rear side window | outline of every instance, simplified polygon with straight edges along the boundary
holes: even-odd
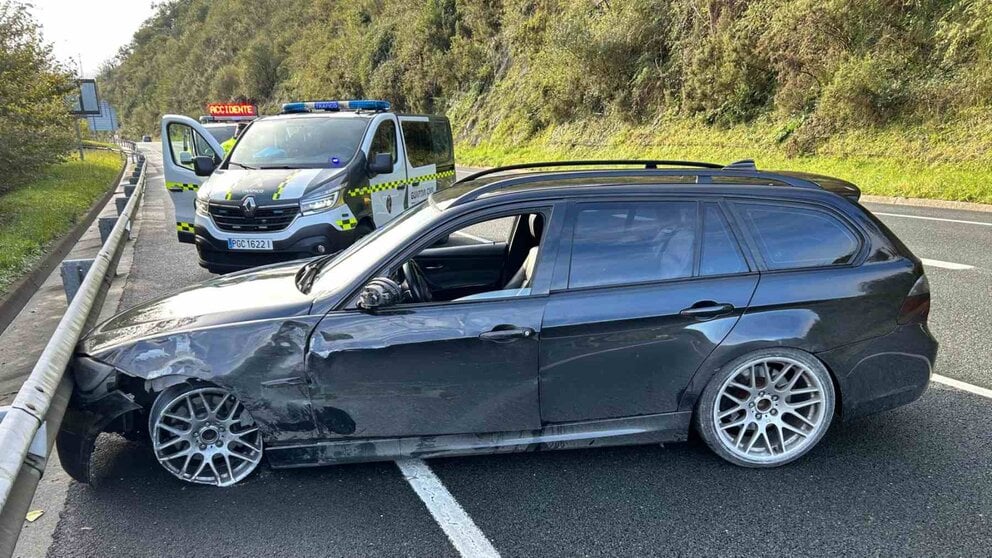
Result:
[[[859,250],[860,242],[857,235],[839,219],[827,212],[807,207],[744,203],[736,204],[768,267],[775,270],[848,264],[853,260]]]
[[[435,163],[432,151],[432,142],[431,131],[429,122],[411,121],[402,121],[401,124],[409,161],[412,167],[419,167]]]
[[[453,154],[450,127],[448,121],[443,119],[433,119],[429,121],[417,121],[403,120],[401,124],[411,166],[418,167],[434,164],[439,165],[453,162]]]
[[[432,151],[434,158],[436,164],[452,163],[454,159],[452,145],[450,126],[449,122],[445,119],[432,119],[430,123],[432,138]]]
[[[691,277],[693,273],[696,234],[697,204],[693,202],[644,202],[638,203],[582,204],[575,218],[569,280],[569,288],[616,285]]]
[[[699,274],[703,276],[743,273],[749,271],[748,267],[735,238],[723,213],[717,205],[707,202],[704,206],[703,237],[701,245]]]

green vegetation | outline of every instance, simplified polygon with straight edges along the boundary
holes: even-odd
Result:
[[[28,180],[40,170],[63,159],[74,143],[73,118],[68,113],[64,98],[71,90],[73,83],[69,72],[52,58],[51,47],[42,40],[38,24],[33,20],[24,5],[6,0],[0,0],[0,193],[14,188]]]
[[[859,183],[867,192],[992,202],[992,126],[992,0],[570,0],[423,0],[417,3],[374,0],[174,0],[162,4],[115,61],[101,72],[102,91],[116,103],[132,134],[154,132],[163,112],[199,114],[208,100],[252,99],[271,112],[284,100],[307,98],[385,98],[402,110],[447,112],[455,126],[460,163],[491,164],[510,160],[588,156],[658,156],[726,161],[751,156],[762,166],[827,172]]]
[[[108,191],[122,165],[121,155],[114,152],[87,150],[84,162],[75,157],[47,168],[29,182],[0,196],[0,262],[0,293],[5,292],[12,282],[28,270],[44,253],[47,247],[63,235],[92,207],[93,203]]]

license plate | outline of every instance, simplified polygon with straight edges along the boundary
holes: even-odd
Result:
[[[266,239],[234,238],[228,238],[228,248],[231,250],[273,250],[272,240]]]

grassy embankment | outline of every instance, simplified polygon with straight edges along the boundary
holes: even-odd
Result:
[[[818,149],[816,155],[793,157],[786,153],[783,128],[770,122],[724,128],[714,128],[682,119],[662,119],[650,126],[611,125],[605,117],[600,123],[570,124],[547,130],[529,139],[515,132],[513,122],[502,122],[492,134],[482,138],[461,138],[456,150],[458,163],[472,166],[488,166],[528,161],[592,158],[650,158],[709,161],[724,163],[752,157],[759,168],[804,171],[834,176],[848,180],[860,186],[865,194],[964,201],[992,204],[992,122],[977,116],[973,119],[939,125],[892,126],[882,129],[850,131],[834,136]]]
[[[116,152],[87,150],[83,162],[77,156],[48,168],[36,179],[0,196],[0,288],[0,295],[4,294],[9,286],[42,257],[49,246],[67,232],[90,208],[95,201],[106,193],[121,167],[122,159]]]

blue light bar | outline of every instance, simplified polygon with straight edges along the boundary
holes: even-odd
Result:
[[[347,100],[343,101],[329,100],[324,100],[320,101],[311,101],[284,103],[282,106],[282,113],[299,113],[315,111],[335,111],[348,110],[357,111],[361,110],[374,111],[384,111],[389,110],[391,106],[388,101],[378,100]]]

